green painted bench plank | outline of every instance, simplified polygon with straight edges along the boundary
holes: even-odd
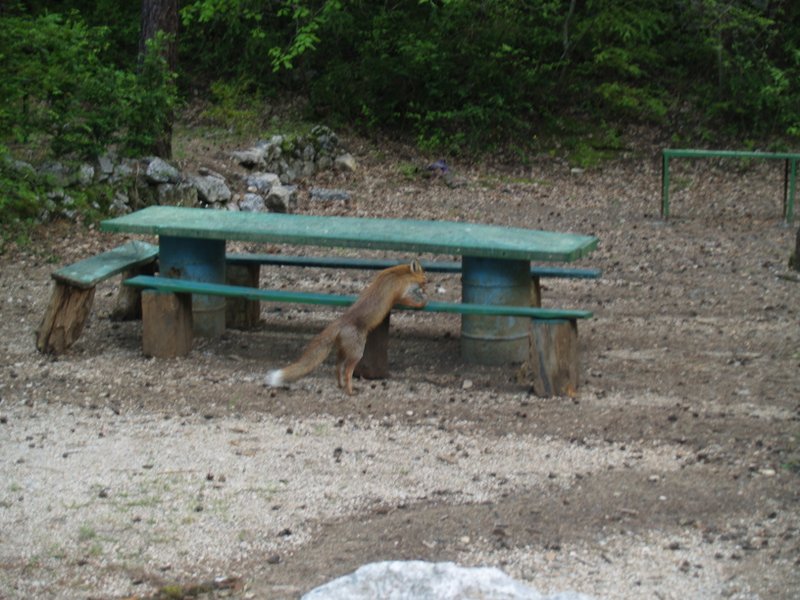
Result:
[[[230,264],[246,265],[251,264],[279,265],[283,266],[304,267],[373,269],[374,270],[383,269],[405,263],[406,261],[395,259],[367,259],[343,257],[324,257],[302,256],[275,254],[243,254],[231,253],[226,256],[226,261]],[[538,277],[572,278],[591,279],[601,277],[601,270],[543,266],[531,266],[531,276]],[[422,268],[428,272],[451,273],[461,273],[461,261],[421,261]]]
[[[84,289],[94,287],[97,283],[131,268],[149,263],[158,256],[158,246],[139,241],[131,241],[121,246],[61,268],[52,274],[53,279]]]
[[[339,247],[365,248],[517,260],[569,262],[587,255],[597,247],[598,239],[592,236],[461,222],[318,216],[275,213],[256,213],[163,206],[154,206],[102,222],[101,231],[122,232],[192,238]]]
[[[536,307],[475,304],[434,302],[428,302],[422,310],[424,312],[436,312],[467,315],[486,316],[507,316],[528,317],[545,320],[562,319],[584,319],[593,317],[591,311],[571,309],[555,309]]]
[[[124,281],[125,285],[174,293],[188,293],[221,296],[260,301],[313,304],[335,306],[348,306],[357,300],[357,296],[351,296],[264,289],[201,282],[142,275]],[[488,316],[516,316],[547,320],[558,319],[581,319],[593,317],[591,311],[540,308],[536,307],[430,302],[422,309],[407,309],[428,312],[436,312]]]

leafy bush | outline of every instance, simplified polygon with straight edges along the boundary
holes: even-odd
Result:
[[[262,98],[286,92],[306,97],[316,115],[330,121],[411,133],[421,146],[456,151],[475,146],[487,151],[503,143],[523,147],[540,132],[558,130],[565,121],[584,123],[645,121],[668,124],[686,137],[703,131],[751,138],[787,134],[800,136],[800,3],[788,1],[716,0],[581,0],[495,0],[413,0],[390,3],[325,0],[189,0],[181,5],[183,29],[178,41],[183,83],[208,88],[220,99],[220,116],[238,119],[240,108],[230,92],[246,91]],[[143,81],[125,68],[124,52],[110,46],[128,48],[138,27],[135,8],[108,0],[59,0],[61,10],[74,9],[80,13],[63,20],[43,12],[57,3],[34,0],[24,3],[36,17],[7,19],[0,26],[0,53],[12,76],[0,83],[0,91],[13,101],[0,107],[0,124],[29,140],[44,129],[58,151],[88,151],[110,133],[138,148],[173,100],[169,77]]]
[[[113,145],[121,152],[132,154],[146,153],[163,130],[175,107],[176,95],[174,80],[161,57],[160,49],[164,39],[153,40],[136,71],[122,70],[112,65],[105,55],[107,29],[87,26],[76,13],[66,17],[56,14],[44,14],[38,17],[18,16],[0,18],[0,63],[4,76],[0,78],[0,213],[4,225],[0,238],[23,233],[31,223],[44,217],[61,215],[95,217],[107,208],[111,195],[108,189],[98,186],[70,190],[67,194],[46,177],[12,158],[9,147],[43,159],[62,156],[67,162],[95,158]]]
[[[305,68],[317,73],[308,86],[313,107],[320,112],[334,112],[362,124],[414,129],[418,141],[425,146],[455,149],[498,142],[508,135],[527,136],[554,106],[559,60],[560,29],[554,2],[523,3],[503,2],[483,3],[452,1],[437,3],[408,3],[392,6],[361,5],[349,8],[348,13],[332,15],[320,33],[319,51],[306,59]]]
[[[120,128],[117,132],[119,141],[123,149],[127,154],[135,156],[151,152],[156,142],[162,135],[164,131],[170,130],[177,101],[176,75],[170,71],[162,50],[167,41],[166,37],[160,32],[155,38],[147,41],[144,55],[141,59],[141,65],[136,73],[124,72],[120,79],[117,102],[120,110]]]
[[[0,145],[0,212],[4,217],[4,221],[9,222],[16,220],[29,220],[37,217],[38,205],[38,195],[41,188],[40,182],[36,171],[23,163],[16,163],[6,147]]]
[[[43,188],[35,171],[27,166],[20,163],[16,163],[5,146],[0,145],[0,212],[2,216],[0,228],[0,253],[9,238],[20,240],[25,238],[29,229],[35,221],[42,206]]]
[[[49,172],[46,168],[37,170],[30,164],[14,159],[7,147],[0,145],[0,231],[0,251],[7,240],[24,241],[35,224],[59,218],[92,222],[106,215],[113,196],[113,190],[110,184],[78,185],[77,165],[64,165],[60,163],[51,163],[53,170]]]
[[[134,152],[139,151],[157,137],[175,105],[175,85],[157,51],[148,51],[139,72],[118,70],[105,57],[107,29],[98,27],[90,28],[75,14],[66,17],[56,14],[45,14],[36,18],[21,16],[0,18],[0,58],[4,75],[0,80],[0,136],[7,141],[39,145],[55,156],[95,157],[112,143]]]
[[[193,83],[204,86],[214,81],[225,80],[235,81],[246,79],[260,82],[264,90],[270,90],[277,82],[269,56],[273,48],[280,44],[283,37],[283,28],[277,17],[277,2],[265,2],[261,0],[195,0],[183,3],[180,12],[184,28],[179,39],[179,62],[183,71]]]
[[[248,132],[260,131],[264,123],[266,116],[264,109],[265,104],[256,86],[246,80],[227,81],[218,79],[210,84],[210,105],[202,111],[201,117],[206,121],[214,125],[223,127],[238,135]]]

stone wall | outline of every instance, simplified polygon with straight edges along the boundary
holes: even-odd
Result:
[[[120,158],[110,151],[93,161],[73,165],[52,161],[36,166],[20,161],[13,161],[9,166],[22,176],[37,178],[46,194],[39,217],[43,221],[58,217],[75,218],[78,212],[73,198],[89,189],[102,189],[107,206],[95,205],[95,209],[117,216],[155,204],[249,211],[293,212],[297,204],[297,182],[311,178],[318,172],[333,169],[352,171],[356,168],[355,159],[340,146],[338,136],[326,126],[316,126],[306,135],[279,135],[257,142],[252,148],[231,152],[231,158],[246,174],[223,174],[203,167],[192,173],[182,172],[172,164],[158,157]]]

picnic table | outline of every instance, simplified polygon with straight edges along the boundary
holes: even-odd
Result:
[[[407,254],[429,253],[461,257],[462,301],[465,305],[531,306],[531,262],[570,263],[588,255],[597,247],[598,239],[592,236],[463,222],[377,218],[335,217],[270,213],[251,213],[165,206],[156,206],[101,222],[101,231],[157,235],[160,276],[212,286],[207,289],[213,294],[217,286],[225,283],[226,241],[239,241],[306,246],[384,250]],[[462,354],[468,360],[479,363],[494,364],[524,360],[529,350],[529,319],[512,315],[489,316],[462,311]],[[193,312],[196,332],[210,336],[220,335],[225,327],[225,297],[198,293],[194,286]],[[224,294],[235,295],[236,291],[229,288]],[[153,284],[152,277],[140,285]],[[241,294],[253,296],[251,292],[239,290]]]

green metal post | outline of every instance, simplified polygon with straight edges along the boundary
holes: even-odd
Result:
[[[791,164],[789,171],[789,189],[788,200],[785,205],[784,212],[785,222],[790,225],[793,223],[794,211],[794,206],[796,183],[796,173],[797,159],[794,158],[790,159]]]
[[[669,216],[669,156],[666,150],[663,151],[662,166],[662,192],[661,215],[664,220],[667,220]]]

